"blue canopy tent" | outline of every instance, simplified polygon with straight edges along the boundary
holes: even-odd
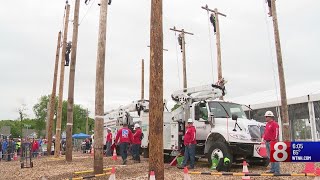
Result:
[[[83,139],[90,138],[90,135],[89,135],[82,133],[78,133],[80,134],[76,134],[72,135],[72,138],[77,139]]]

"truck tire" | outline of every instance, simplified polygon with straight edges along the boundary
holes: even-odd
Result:
[[[225,143],[221,142],[215,142],[210,148],[208,152],[208,160],[210,167],[212,164],[212,159],[214,156],[218,156],[220,159],[220,160],[217,167],[216,168],[217,171],[224,171],[229,172],[231,168],[232,162],[232,156],[228,147]],[[224,164],[223,162],[224,158],[227,158],[231,161],[227,164]]]
[[[149,158],[149,148],[143,148],[143,157],[145,158]]]

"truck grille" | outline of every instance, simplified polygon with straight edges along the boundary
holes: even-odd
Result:
[[[249,125],[248,128],[250,135],[253,141],[254,140],[261,140],[261,136],[260,129],[257,125]]]

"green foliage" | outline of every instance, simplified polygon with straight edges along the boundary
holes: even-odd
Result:
[[[22,124],[31,125],[29,129],[33,129],[37,130],[37,131],[40,136],[44,136],[44,134],[41,134],[41,131],[46,129],[47,107],[47,105],[50,99],[50,95],[45,96],[41,96],[38,102],[33,107],[33,111],[35,115],[35,119],[23,119]],[[86,128],[87,110],[80,105],[74,104],[73,112],[73,134],[83,132],[81,133],[86,133]],[[0,120],[0,128],[3,126],[11,126],[11,133],[13,137],[21,137],[21,119],[17,120]],[[61,127],[62,131],[66,130],[67,116],[67,101],[63,101],[62,114],[62,118]],[[94,120],[90,117],[88,120],[89,133],[93,130],[94,126]],[[56,125],[57,108],[58,104],[58,99],[57,97],[55,102],[54,121]],[[53,127],[55,130],[55,125]]]

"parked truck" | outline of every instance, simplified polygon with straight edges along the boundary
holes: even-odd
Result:
[[[183,140],[185,129],[185,123],[188,118],[192,118],[196,129],[196,138],[197,142],[196,151],[196,155],[197,159],[206,158],[210,166],[219,170],[229,170],[232,164],[241,162],[245,159],[252,164],[262,165],[266,166],[269,163],[267,158],[263,157],[258,153],[261,145],[261,137],[265,127],[265,124],[252,120],[247,119],[241,105],[236,103],[219,100],[217,99],[225,95],[225,91],[224,87],[220,85],[212,84],[208,85],[184,89],[173,93],[171,97],[180,107],[170,112],[164,110],[163,128],[163,132],[164,155],[167,160],[171,157],[175,157],[181,153],[184,147]],[[140,114],[139,118],[134,122],[132,120],[132,124],[139,123],[142,129],[144,135],[141,146],[145,157],[148,157],[149,147],[148,148],[149,121],[148,101],[145,101],[144,107]],[[228,163],[225,164],[217,163],[214,166],[214,162],[218,162],[222,159],[228,159]],[[109,123],[113,120],[108,119]]]

